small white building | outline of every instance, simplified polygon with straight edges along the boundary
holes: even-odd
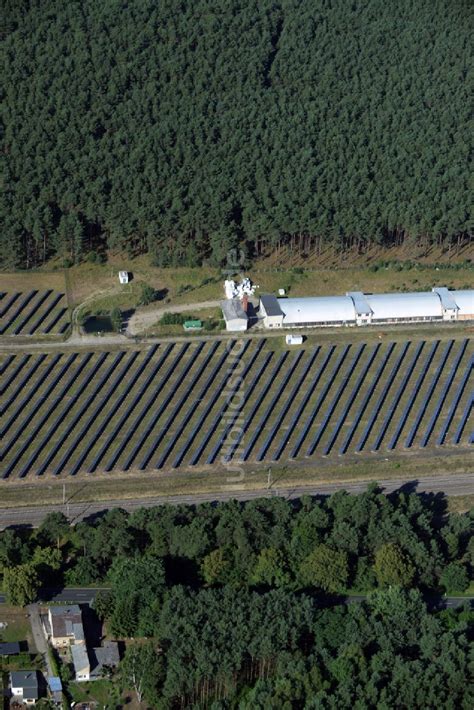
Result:
[[[91,673],[90,663],[86,647],[84,644],[75,644],[70,647],[75,673],[75,680],[80,682],[90,681],[90,671]]]
[[[120,284],[128,284],[129,282],[129,275],[128,271],[119,271],[119,280]]]
[[[286,340],[286,345],[301,345],[303,342],[303,336],[301,335],[286,335],[285,341]]]
[[[14,671],[10,672],[10,681],[11,693],[14,698],[27,705],[35,705],[40,696],[39,687],[38,674],[36,670],[25,670],[21,671]]]
[[[221,302],[221,306],[226,326],[226,331],[237,332],[242,332],[247,330],[248,324],[248,317],[241,303],[238,299],[231,299],[229,300],[225,300]]]

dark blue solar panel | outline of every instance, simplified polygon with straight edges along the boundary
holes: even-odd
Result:
[[[255,350],[249,359],[244,365],[243,369],[235,379],[241,381],[230,384],[233,374],[233,370],[230,370],[227,377],[221,382],[221,388],[217,388],[209,403],[210,406],[205,416],[210,412],[212,407],[221,395],[223,388],[229,385],[223,405],[219,409],[209,427],[206,428],[204,435],[197,449],[192,455],[190,461],[190,465],[195,466],[217,428],[229,406],[229,404],[234,396],[239,390],[240,384],[245,378],[250,371],[266,341],[260,341]],[[236,368],[247,348],[249,344],[247,340],[239,356],[235,359],[233,368]],[[189,440],[194,440],[197,432],[193,430],[190,435]],[[198,431],[202,429],[204,420],[196,425]]]
[[[80,381],[78,389],[71,398],[67,400],[66,405],[59,413],[53,423],[49,426],[46,434],[38,446],[36,454],[40,453],[48,442],[50,442],[54,434],[63,422],[67,420],[67,416],[79,400],[82,394],[93,380],[108,357],[108,353],[101,353],[96,362],[84,379]],[[38,476],[43,474],[61,447],[63,443],[64,436],[61,436],[59,442],[53,447],[49,451],[45,459],[36,472]]]
[[[351,347],[350,344],[343,347],[330,374],[327,382],[323,387],[317,399],[315,404],[306,421],[290,454],[290,458],[295,458],[298,454],[301,447],[319,411],[348,353]]]
[[[405,447],[407,448],[411,447],[421,421],[426,411],[436,386],[438,382],[455,341],[451,340],[447,344],[441,359],[426,393],[422,401],[414,422],[405,441]]]
[[[32,308],[28,314],[23,318],[13,331],[14,334],[19,334],[25,327],[41,306],[47,299],[51,294],[53,290],[48,290],[39,296],[38,300],[33,304]]]
[[[16,368],[9,374],[8,378],[3,381],[0,385],[0,395],[4,394],[12,383],[18,376],[21,371],[30,359],[31,355],[28,354],[23,356],[21,360],[17,364]]]
[[[28,332],[30,335],[36,332],[42,324],[50,315],[54,309],[63,298],[64,294],[60,293],[55,295],[43,312],[39,314],[35,321],[30,325]]]
[[[10,429],[14,422],[18,421],[18,414],[27,409],[27,414],[24,420],[21,422],[16,434],[11,438],[2,455],[5,456],[31,421],[42,404],[45,396],[38,401],[33,403],[32,401],[37,391],[47,379],[56,366],[62,356],[59,354],[54,357],[44,371],[39,379],[29,391],[24,399],[20,403],[13,413],[1,432],[0,437],[3,439],[7,431]],[[51,389],[48,386],[46,393]]]
[[[27,449],[33,442],[37,445],[27,461],[23,466],[19,474],[20,477],[24,477],[31,469],[37,459],[39,454],[49,440],[50,429],[47,431],[40,444],[36,444],[36,438],[43,427],[57,407],[63,402],[65,396],[68,392],[92,357],[92,353],[88,353],[81,361],[77,370],[72,372],[60,391],[56,397],[51,401],[47,410],[36,424],[27,440]]]
[[[188,408],[177,429],[174,435],[168,443],[164,451],[156,465],[156,469],[161,469],[164,465],[175,445],[177,440],[179,439],[200,403],[206,396],[215,379],[228,356],[230,351],[227,347],[225,349],[203,384],[196,398]]]
[[[178,468],[182,462],[186,454],[189,450],[197,435],[203,426],[219,397],[222,393],[223,389],[228,383],[236,368],[239,364],[243,356],[247,351],[251,341],[246,340],[241,351],[238,355],[233,354],[234,361],[223,375],[210,397],[208,398],[207,403],[197,422],[193,427],[186,441],[174,459],[172,466],[174,468]],[[258,347],[259,352],[263,345],[263,341],[261,341]]]
[[[327,366],[335,350],[335,346],[331,346],[328,350],[313,379],[309,383],[305,393],[296,411],[290,419],[289,425],[287,430],[283,435],[277,446],[272,458],[273,461],[278,461],[288,442],[295,428],[300,421],[301,417]]]
[[[194,388],[209,364],[218,346],[218,342],[214,342],[210,348],[194,374],[188,382],[185,388],[165,423],[160,429],[159,433],[155,437],[152,443],[139,466],[140,470],[144,470],[167,433],[173,425],[183,406],[190,396]]]
[[[398,440],[413,407],[417,395],[421,387],[433,359],[438,348],[440,341],[438,340],[433,343],[412,390],[414,394],[409,399],[401,416],[395,431],[387,447],[390,450],[394,449],[398,442]]]
[[[0,376],[3,376],[6,371],[14,360],[15,359],[15,355],[9,355],[3,362],[0,367]]]
[[[268,418],[272,413],[280,398],[283,391],[288,385],[288,380],[293,374],[304,353],[300,351],[295,356],[289,370],[283,374],[282,380],[267,409],[265,415],[261,419],[261,428],[263,429]],[[276,431],[274,423],[261,446],[256,456],[256,461],[262,461],[266,455],[267,451],[270,446]],[[282,407],[278,413],[276,421],[279,422],[284,414],[288,409],[290,403],[287,398]],[[247,448],[243,454],[248,456],[252,448]],[[260,428],[258,424],[256,431]]]
[[[355,432],[358,427],[365,412],[368,404],[373,395],[376,388],[384,371],[388,361],[395,347],[395,343],[390,343],[387,348],[379,364],[367,391],[364,396],[354,417],[353,421],[339,450],[339,454],[341,455],[345,454],[351,442]]]
[[[375,441],[372,447],[372,451],[378,451],[397,407],[406,389],[407,384],[415,369],[420,355],[425,344],[425,341],[421,341],[417,346],[412,358],[401,381],[397,391],[392,399],[386,415],[380,429]]]
[[[0,318],[2,318],[6,315],[9,310],[22,294],[20,293],[22,292],[14,292],[8,299],[5,303],[2,304],[2,306],[0,310]]]
[[[377,417],[379,416],[380,410],[384,403],[408,349],[410,343],[406,342],[401,346],[401,351],[392,368],[377,401],[359,442],[355,450],[358,452],[363,449],[371,432]]]
[[[263,460],[259,458],[263,451],[265,453],[271,445],[276,434],[281,428],[282,423],[293,402],[302,388],[307,376],[313,365],[320,350],[319,345],[310,355],[290,393],[286,399],[277,416],[259,452],[257,460]]]
[[[51,332],[52,330],[55,326],[64,316],[67,312],[67,308],[61,308],[57,313],[50,322],[46,324],[46,325],[41,332],[46,334]]]
[[[81,404],[78,410],[73,417],[68,423],[66,429],[63,433],[60,442],[56,445],[58,453],[67,443],[74,430],[93,402],[98,394],[106,384],[111,376],[125,356],[125,352],[119,352],[115,357],[105,372],[94,384],[91,392]],[[85,424],[72,442],[63,454],[53,470],[54,475],[59,475],[63,470],[73,451],[75,451],[85,435],[91,423],[89,417]],[[114,382],[115,387],[119,380],[117,379]]]
[[[239,430],[237,427],[237,423],[243,413],[243,408],[252,395],[262,375],[266,370],[274,353],[266,353],[263,361],[254,373],[252,379],[246,384],[239,402],[239,407],[234,411],[230,417],[226,415],[224,430],[211,451],[207,459],[206,463],[213,463],[220,449],[224,444],[234,428],[239,432],[236,439],[228,442],[226,453],[223,458],[223,461],[229,461],[242,440],[262,402],[276,378],[283,364],[287,357],[287,353],[283,352],[280,356],[272,371],[268,376],[260,393],[257,394],[255,401],[251,409]]]
[[[26,384],[30,382],[35,373],[46,358],[45,353],[36,358],[32,366],[24,375],[13,392],[11,394],[7,401],[2,407],[0,412],[0,416],[4,416],[6,412],[22,390]],[[0,439],[3,438],[10,428],[13,422],[17,419],[18,413],[25,406],[36,391],[42,382],[44,377],[44,372],[38,383],[30,390],[26,396],[17,407],[15,411],[7,423],[6,422],[0,431]]]
[[[62,366],[57,374],[51,382],[40,399],[32,410],[27,422],[23,422],[21,431],[23,432],[25,428],[31,421],[34,417],[35,421],[33,429],[29,431],[27,437],[19,449],[15,454],[13,460],[9,462],[5,477],[8,477],[13,471],[18,462],[29,447],[35,440],[44,424],[50,416],[56,405],[54,401],[50,401],[49,397],[71,365],[77,359],[77,354],[73,353]],[[48,408],[38,420],[38,413],[41,406],[47,402]],[[61,391],[59,398],[63,398],[65,390]]]
[[[179,375],[161,404],[153,413],[132,451],[122,467],[122,470],[128,470],[136,457],[140,452],[145,442],[148,438],[162,415],[172,400],[183,380],[185,380],[194,363],[202,350],[204,343],[200,342],[192,354],[188,362],[184,366],[183,371]]]
[[[323,450],[323,455],[328,455],[331,451],[338,436],[341,428],[347,419],[350,410],[370,369],[379,350],[381,344],[378,344],[373,347],[357,379],[341,414],[338,418],[335,425]]]
[[[421,439],[420,444],[422,448],[426,447],[428,442],[446,399],[448,392],[457,373],[461,361],[467,348],[468,341],[466,338],[460,345],[458,352],[452,365],[447,379],[444,384],[433,412],[430,418],[425,432]]]
[[[151,383],[174,347],[173,344],[168,344],[152,368],[143,382],[137,390],[131,401],[116,423],[96,454],[87,471],[90,473],[94,472],[105,454],[109,449],[112,443],[117,440],[117,435],[124,425],[130,418],[133,412],[145,393],[148,389]],[[149,352],[143,363],[143,367],[146,367],[157,349],[154,346]],[[121,452],[118,452],[117,459]]]
[[[62,467],[59,463],[59,467],[62,468],[76,448],[80,450],[78,458],[74,462],[70,471],[70,475],[76,475],[80,469],[91,450],[105,429],[109,420],[107,415],[101,417],[99,423],[97,420],[107,403],[114,395],[126,376],[128,372],[133,366],[138,356],[139,352],[133,352],[123,365],[109,385],[108,388],[102,397],[97,403],[94,409],[70,446],[68,452],[64,453]],[[90,430],[92,430],[92,435],[87,444],[83,444]]]
[[[450,406],[448,412],[446,419],[436,440],[436,445],[443,445],[448,431],[465,390],[469,378],[474,367],[474,356],[472,356],[469,361]]]
[[[8,314],[8,319],[6,323],[0,328],[0,334],[4,334],[6,331],[14,322],[20,315],[24,308],[25,308],[38,292],[39,291],[33,290],[24,296],[24,297],[17,306],[13,313]]]
[[[474,401],[474,395],[471,395],[466,404],[463,414],[453,437],[452,442],[454,444],[459,444],[468,420],[470,416],[473,407]]]
[[[326,410],[321,423],[319,427],[316,431],[307,450],[307,456],[313,455],[337,406],[342,395],[346,388],[348,383],[351,378],[354,371],[365,348],[365,344],[360,344],[356,351],[355,355],[349,363],[347,367],[344,375],[329,406]]]

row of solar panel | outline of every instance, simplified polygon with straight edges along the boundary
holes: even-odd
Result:
[[[54,328],[59,325],[58,333],[63,334],[68,327],[68,323],[65,319],[67,312],[67,307],[59,307],[64,298],[64,294],[48,290],[41,292],[33,290],[25,294],[17,291],[7,298],[0,308],[0,319],[4,322],[0,323],[0,335],[8,334],[15,335],[21,334],[26,335],[32,335],[38,332],[45,334],[53,332]]]
[[[276,437],[280,433],[272,459],[278,461],[296,428],[301,427],[289,458],[297,457],[323,405],[324,415],[309,444],[305,455],[311,456],[318,447],[364,353],[365,345],[359,346],[341,376],[337,379],[352,346],[345,346],[338,353],[331,371],[304,422],[302,417],[336,350],[334,346],[328,349],[318,368],[313,368],[321,353],[319,348],[310,354],[290,393],[279,406],[280,401],[303,356],[302,352],[296,353],[286,371],[287,352],[283,353],[270,371],[238,431],[238,437],[229,441],[229,434],[235,428],[232,416],[225,418],[236,389],[231,387],[209,427],[204,424],[223,390],[232,369],[216,384],[217,376],[232,349],[227,348],[212,369],[194,400],[188,404],[200,379],[211,363],[220,343],[214,342],[191,378],[187,378],[203,349],[205,343],[198,344],[161,404],[152,414],[121,468],[126,471],[134,465],[145,470],[174,424],[179,423],[155,464],[156,469],[164,466],[202,401],[207,399],[207,403],[173,462],[173,468],[179,467],[189,451],[191,465],[196,465],[222,420],[225,426],[205,461],[208,465],[214,463],[220,450],[225,448],[224,463],[233,458],[244,436],[253,424],[253,433],[237,456],[243,461],[247,460],[273,412],[278,413],[256,456],[257,461],[263,461]],[[39,476],[45,472],[61,450],[63,454],[53,469],[56,475],[67,467],[74,452],[80,451],[69,472],[77,473],[130,394],[158,349],[154,346],[115,400],[114,395],[137,359],[139,353],[131,353],[112,381],[110,378],[125,356],[120,352],[98,380],[93,379],[109,356],[101,354],[84,380],[78,378],[93,355],[86,356],[55,398],[49,399],[78,355],[73,353],[54,376],[61,355],[54,356],[36,381],[33,376],[45,359],[45,355],[38,356],[13,390],[2,409],[3,415],[18,397],[28,381],[34,383],[0,431],[3,440],[17,419],[17,412],[25,410],[43,385],[48,385],[2,451],[2,460],[8,455],[43,405],[49,405],[6,467],[4,477],[10,475],[33,442],[35,450],[19,472],[21,477],[34,467]],[[87,470],[93,473],[116,442],[119,433],[126,424],[127,434],[112,453],[105,467],[106,472],[112,470],[161,392],[189,346],[185,343],[132,422],[131,416],[174,347],[168,346],[116,423]],[[329,454],[343,429],[355,402],[381,348],[377,344],[369,352],[322,451],[324,455]],[[376,401],[372,406],[356,451],[363,450],[398,373],[402,370],[411,343],[405,343],[401,347]],[[378,451],[426,345],[422,342],[417,344],[379,429],[371,450]],[[339,453],[345,453],[367,409],[395,347],[392,342],[386,349],[339,449]],[[412,446],[455,342],[448,341],[420,404],[404,445]],[[460,345],[420,441],[422,448],[428,444],[469,342],[465,339]],[[270,363],[274,353],[267,353],[253,371],[263,345],[261,340],[239,376],[245,378],[252,370],[252,375],[244,388],[238,411],[243,411]],[[388,446],[394,448],[409,417],[439,345],[436,340],[431,346],[412,389],[416,397],[408,397]],[[465,389],[474,363],[471,355],[435,443],[443,444]],[[182,382],[187,382],[177,402],[139,462],[135,462],[175,396]],[[77,380],[80,386],[47,429],[41,440],[37,440],[45,424]],[[31,357],[27,355],[21,358],[1,387],[2,395],[16,379]],[[471,394],[453,438],[453,443],[459,443],[472,409]],[[254,423],[256,415],[282,370],[281,380],[258,422]],[[68,423],[39,466],[37,462],[63,421]],[[282,426],[294,400],[304,388],[305,393],[285,430]],[[95,407],[77,434],[71,438],[76,428],[95,401]],[[10,355],[2,365],[0,372],[5,373],[15,358]],[[332,386],[337,381],[337,389],[328,405],[326,399]],[[200,430],[205,432],[196,449],[191,449]],[[104,417],[99,418],[109,400],[114,402]],[[81,397],[93,380],[93,388],[83,402]],[[101,399],[95,399],[108,382],[107,391]],[[80,402],[79,409],[73,414],[73,408]],[[178,417],[186,404],[184,416]]]

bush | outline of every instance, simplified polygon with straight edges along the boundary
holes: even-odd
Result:
[[[147,305],[155,301],[157,296],[156,291],[152,286],[144,282],[141,286],[141,293],[140,298],[139,305]]]
[[[161,325],[182,325],[185,321],[194,319],[194,317],[188,314],[174,313],[164,313],[160,321]]]
[[[120,310],[117,306],[111,309],[110,315],[111,323],[113,328],[116,332],[120,332],[122,325],[122,315]]]

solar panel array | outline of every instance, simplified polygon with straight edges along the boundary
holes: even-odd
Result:
[[[0,335],[9,336],[23,336],[57,334],[64,334],[69,327],[69,312],[67,306],[65,294],[48,289],[43,291],[33,290],[26,293],[17,292],[4,295],[0,302]]]
[[[471,339],[456,340],[377,343],[373,345],[322,345],[314,349],[272,351],[272,339],[195,341],[157,345],[143,350],[132,348],[115,352],[40,353],[33,355],[8,354],[0,356],[1,477],[51,474],[55,475],[138,470],[253,464],[306,457],[355,455],[399,449],[449,445],[469,446],[472,442],[473,376],[474,353]],[[19,296],[14,303],[17,310],[25,299]]]

